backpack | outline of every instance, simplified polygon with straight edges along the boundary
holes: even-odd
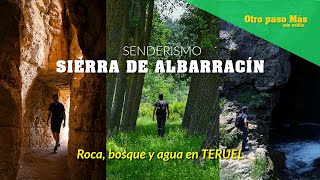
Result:
[[[243,113],[240,113],[236,118],[235,123],[235,127],[240,128],[244,126],[244,124]]]
[[[162,100],[159,100],[157,103],[157,107],[156,105],[157,109],[156,114],[159,115],[165,115],[166,113],[167,108],[167,104],[166,101]]]

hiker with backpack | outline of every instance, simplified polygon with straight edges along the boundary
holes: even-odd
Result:
[[[163,93],[160,93],[158,97],[159,99],[154,105],[153,118],[153,122],[156,114],[157,120],[158,134],[160,137],[164,137],[165,131],[165,123],[167,118],[169,118],[169,106],[167,102],[163,99]]]
[[[236,118],[235,125],[238,129],[242,131],[242,152],[247,151],[250,149],[246,148],[248,133],[248,119],[247,121],[248,115],[248,110],[249,110],[247,106],[243,106],[242,109],[242,113],[239,114]]]

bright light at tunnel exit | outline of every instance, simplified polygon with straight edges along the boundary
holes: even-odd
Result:
[[[63,104],[65,108],[66,118],[66,125],[63,129],[63,124],[61,125],[60,136],[60,143],[67,146],[69,137],[69,116],[70,100],[70,96],[69,92],[65,93],[67,92],[60,91],[60,96],[59,101]]]

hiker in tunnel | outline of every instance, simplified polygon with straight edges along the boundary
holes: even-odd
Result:
[[[155,115],[157,116],[157,120],[158,134],[160,137],[164,137],[165,131],[165,127],[166,119],[169,118],[170,110],[169,112],[169,107],[168,103],[164,99],[163,93],[159,93],[159,97],[158,95],[159,100],[154,104],[153,117],[153,122],[154,120]]]
[[[248,141],[247,139],[248,135],[248,129],[249,131],[248,124],[248,110],[249,110],[247,106],[243,106],[242,108],[242,112],[236,117],[235,125],[238,129],[242,131],[242,152],[247,151],[250,149],[246,148],[246,145]]]
[[[48,110],[49,110],[47,125],[49,125],[49,120],[51,120],[51,127],[52,133],[56,143],[54,148],[54,152],[55,154],[57,150],[60,145],[59,141],[60,137],[59,138],[60,133],[60,130],[62,122],[63,122],[63,126],[64,128],[66,123],[65,116],[65,109],[62,103],[59,102],[59,98],[57,94],[53,95],[53,101],[55,102],[51,103],[51,104]]]

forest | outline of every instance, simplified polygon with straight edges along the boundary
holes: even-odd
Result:
[[[219,19],[197,8],[190,6],[182,1],[150,0],[144,0],[128,1],[124,0],[114,1],[107,0],[107,26],[107,60],[117,59],[120,71],[118,74],[107,74],[106,88],[107,144],[107,157],[109,152],[199,152],[201,158],[201,148],[218,148],[219,130],[219,124],[218,120],[220,112],[218,86],[220,82],[219,77],[214,74],[198,74],[180,73],[160,74],[150,71],[146,73],[126,73],[126,60],[132,60],[148,59],[148,69],[154,69],[158,59],[171,60],[173,65],[177,65],[177,60],[182,59],[187,61],[205,59],[217,59],[216,47],[218,43],[218,25]],[[107,178],[122,179],[128,178],[132,179],[140,177],[156,179],[179,178],[190,177],[190,172],[193,171],[193,178],[202,179],[215,179],[219,177],[219,161],[213,160],[199,160],[182,159],[178,160],[164,161],[159,159],[147,160],[107,160]],[[152,120],[152,110],[160,92],[164,94],[164,99],[169,103],[170,115],[166,122],[164,138],[160,138],[157,133],[157,122]],[[178,55],[163,52],[162,48],[160,53],[151,53],[148,57],[146,53],[141,53],[134,56],[128,56],[127,49],[123,47],[135,47],[154,47],[161,46],[173,47],[178,46],[185,49],[192,47],[200,47],[201,53],[187,53]],[[179,19],[173,19],[168,16],[173,9],[179,6],[185,11]]]

